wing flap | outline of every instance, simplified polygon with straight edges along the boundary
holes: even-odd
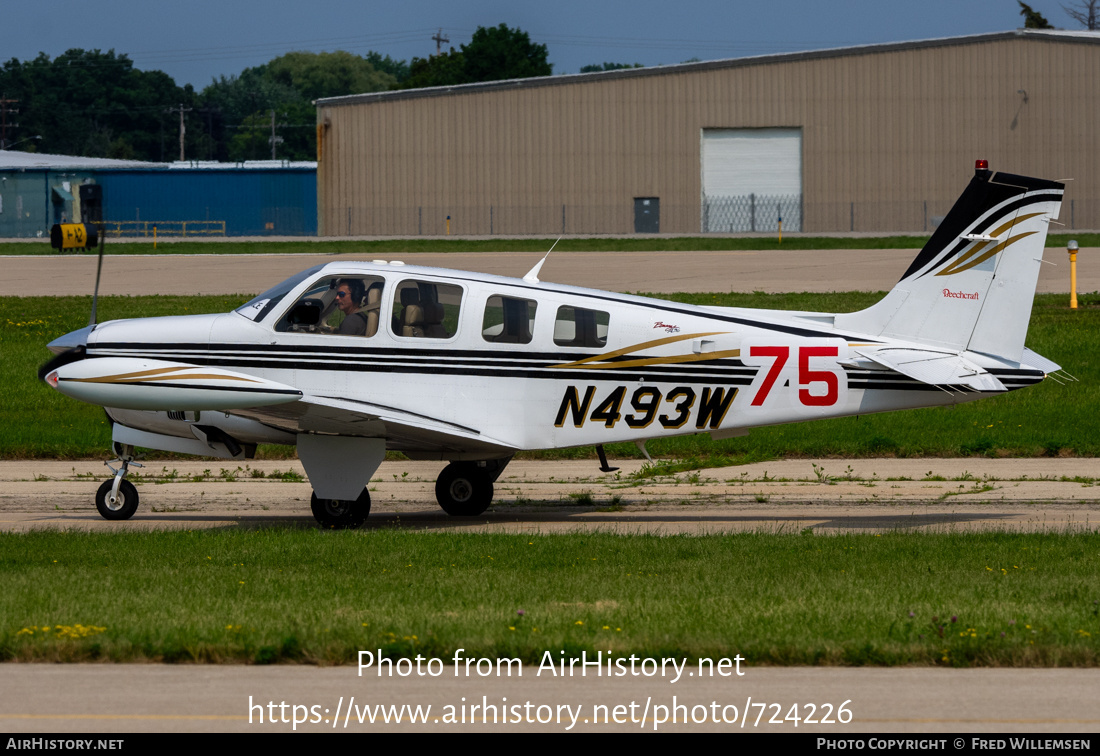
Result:
[[[512,444],[486,436],[477,429],[395,407],[344,398],[313,395],[306,395],[300,401],[287,405],[252,408],[231,413],[250,418],[296,433],[320,433],[386,439],[388,449],[413,452],[485,454],[491,456],[514,452],[518,448]]]

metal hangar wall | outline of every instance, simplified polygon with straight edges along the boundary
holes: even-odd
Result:
[[[992,169],[1056,179],[1070,178],[1062,219],[1068,228],[1100,228],[1100,178],[1094,170],[1098,147],[1093,131],[1100,105],[1100,33],[1021,30],[999,33],[637,69],[350,96],[318,100],[318,224],[320,235],[543,234],[773,232],[782,217],[785,230],[811,232],[930,232],[969,179],[975,158],[989,159]]]

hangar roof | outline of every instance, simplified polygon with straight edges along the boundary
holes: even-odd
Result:
[[[1019,29],[1009,31],[901,42],[883,43],[818,50],[723,59],[601,72],[561,75],[370,93],[318,99],[315,104],[321,106],[334,106],[383,101],[442,96],[496,90],[556,86],[587,81],[654,76],[797,61],[882,53],[916,49],[966,45],[1017,38],[1087,44],[1100,44],[1100,32],[1081,30],[1052,30]]]
[[[124,160],[25,152],[14,150],[0,150],[0,169],[80,169],[125,168],[164,168],[167,164],[130,160]]]
[[[237,162],[195,161],[179,161],[165,163],[24,152],[16,150],[0,150],[0,170],[85,170],[102,169],[131,170],[135,169],[204,170],[231,170],[316,169],[318,164],[314,161],[261,160]]]

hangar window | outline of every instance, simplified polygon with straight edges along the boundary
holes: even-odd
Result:
[[[487,341],[497,343],[527,344],[531,343],[537,305],[535,301],[517,298],[494,295],[487,300],[483,321],[483,338]]]
[[[558,309],[554,331],[554,343],[559,346],[586,347],[602,347],[606,345],[609,325],[609,314],[606,312],[577,308],[570,306],[563,306]]]
[[[405,280],[397,287],[391,315],[391,326],[393,334],[397,336],[416,338],[443,339],[451,338],[457,331],[463,291],[461,286],[414,280]]]
[[[376,276],[326,276],[314,282],[284,314],[276,326],[276,331],[305,332],[337,335],[370,337],[377,334],[381,311],[381,301],[385,280]]]

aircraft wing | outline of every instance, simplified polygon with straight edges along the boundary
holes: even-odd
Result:
[[[306,394],[300,401],[289,404],[233,410],[231,414],[251,418],[293,433],[311,432],[349,436],[386,439],[388,449],[430,454],[449,452],[476,453],[481,459],[512,454],[517,450],[515,446],[484,435],[477,429],[395,407],[350,399]]]
[[[978,392],[1003,392],[1008,390],[1000,380],[981,367],[954,352],[909,348],[888,348],[873,350],[855,350],[856,354],[879,365],[895,371],[920,382],[950,390],[963,386]]]

